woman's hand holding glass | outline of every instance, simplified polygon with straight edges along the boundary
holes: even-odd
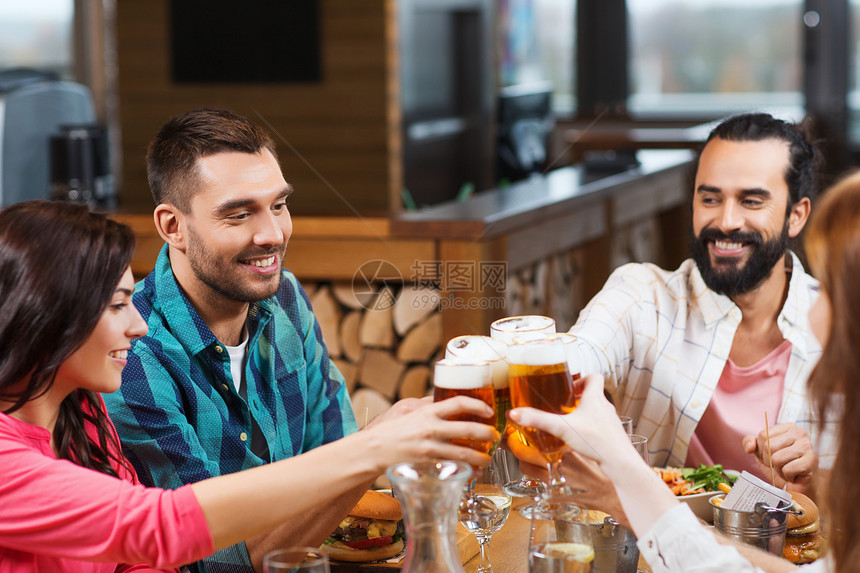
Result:
[[[520,426],[530,427],[553,436],[564,442],[572,450],[586,457],[602,463],[616,456],[624,456],[635,455],[631,439],[624,429],[618,417],[614,406],[606,400],[603,394],[603,378],[599,375],[593,374],[585,377],[580,406],[570,413],[560,416],[531,407],[520,408],[514,399],[514,409],[508,414],[511,421]]]

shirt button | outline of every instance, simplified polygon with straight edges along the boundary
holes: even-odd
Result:
[[[245,442],[246,440],[247,442],[247,435],[245,432],[241,432],[239,436],[241,441]]]
[[[694,400],[691,402],[691,406],[695,409],[697,409],[700,407],[701,403],[699,400]]]
[[[222,388],[225,392],[229,391],[229,386],[226,384],[222,384]]]
[[[216,346],[215,349],[216,352],[220,354],[221,353],[223,353],[224,349],[220,346]]]

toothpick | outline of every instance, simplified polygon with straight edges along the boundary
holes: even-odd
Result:
[[[768,455],[770,468],[771,480],[772,485],[775,487],[774,473],[773,469],[772,454],[770,446],[769,435],[769,427],[767,413],[765,410],[765,425],[767,445]]]

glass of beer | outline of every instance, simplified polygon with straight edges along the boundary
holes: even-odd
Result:
[[[487,362],[490,366],[495,396],[496,418],[496,428],[503,436],[507,423],[506,415],[511,406],[509,387],[509,369],[507,359],[507,344],[500,341],[486,336],[476,335],[465,335],[453,338],[447,343],[445,358],[456,362]]]
[[[499,340],[507,344],[511,344],[515,337],[530,333],[537,334],[554,333],[556,329],[556,323],[552,318],[540,315],[524,315],[504,318],[497,320],[491,324],[490,334],[493,339]],[[506,489],[512,496],[535,498],[540,496],[543,486],[541,482],[523,475],[517,480],[513,481],[506,485]],[[529,505],[518,509],[524,517],[528,517],[528,513],[535,506]],[[528,445],[527,438],[518,430],[517,438]],[[509,377],[513,374],[509,370]]]
[[[535,315],[523,315],[503,318],[495,321],[491,324],[491,337],[502,341],[507,344],[511,344],[516,336],[529,333],[553,333],[557,330],[555,320],[547,316]]]
[[[559,336],[550,334],[539,338],[530,337],[509,346],[509,362],[513,371],[510,384],[512,407],[531,407],[558,414],[566,414],[576,409],[577,395],[566,357],[563,340]],[[561,461],[567,447],[563,440],[535,428],[519,427],[530,444],[540,451],[547,463],[549,481],[544,491],[544,499],[555,500],[569,498],[574,492],[567,483],[561,472]]]
[[[486,418],[470,415],[455,416],[452,420],[477,422],[495,426],[496,421],[495,408],[495,395],[490,364],[486,362],[467,363],[448,359],[437,361],[434,368],[434,403],[461,395],[482,400],[493,409],[493,414]],[[473,468],[474,477],[468,483],[465,498],[461,501],[460,514],[473,513],[479,509],[482,501],[475,494],[474,487],[475,483],[474,478],[480,474],[480,469]],[[464,437],[453,439],[452,443],[475,449],[484,453],[489,453],[495,444],[491,442],[478,441]]]
[[[492,370],[490,364],[486,362],[468,362],[446,359],[436,362],[434,370],[434,403],[461,395],[481,400],[493,408],[493,415],[487,418],[469,415],[456,416],[451,420],[464,421],[472,421],[494,426],[496,422],[495,409],[495,392],[492,379]],[[485,453],[489,453],[493,442],[479,442],[466,438],[457,438],[452,443],[472,448]]]

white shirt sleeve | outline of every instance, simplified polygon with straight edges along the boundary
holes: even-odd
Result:
[[[726,571],[741,573],[764,573],[761,569],[756,567],[739,554],[735,548],[718,543],[713,534],[702,526],[686,504],[680,504],[663,514],[648,532],[638,542],[640,552],[655,573],[685,572],[694,573],[720,573]],[[828,570],[821,559],[820,569],[804,568],[803,573],[824,572]]]

